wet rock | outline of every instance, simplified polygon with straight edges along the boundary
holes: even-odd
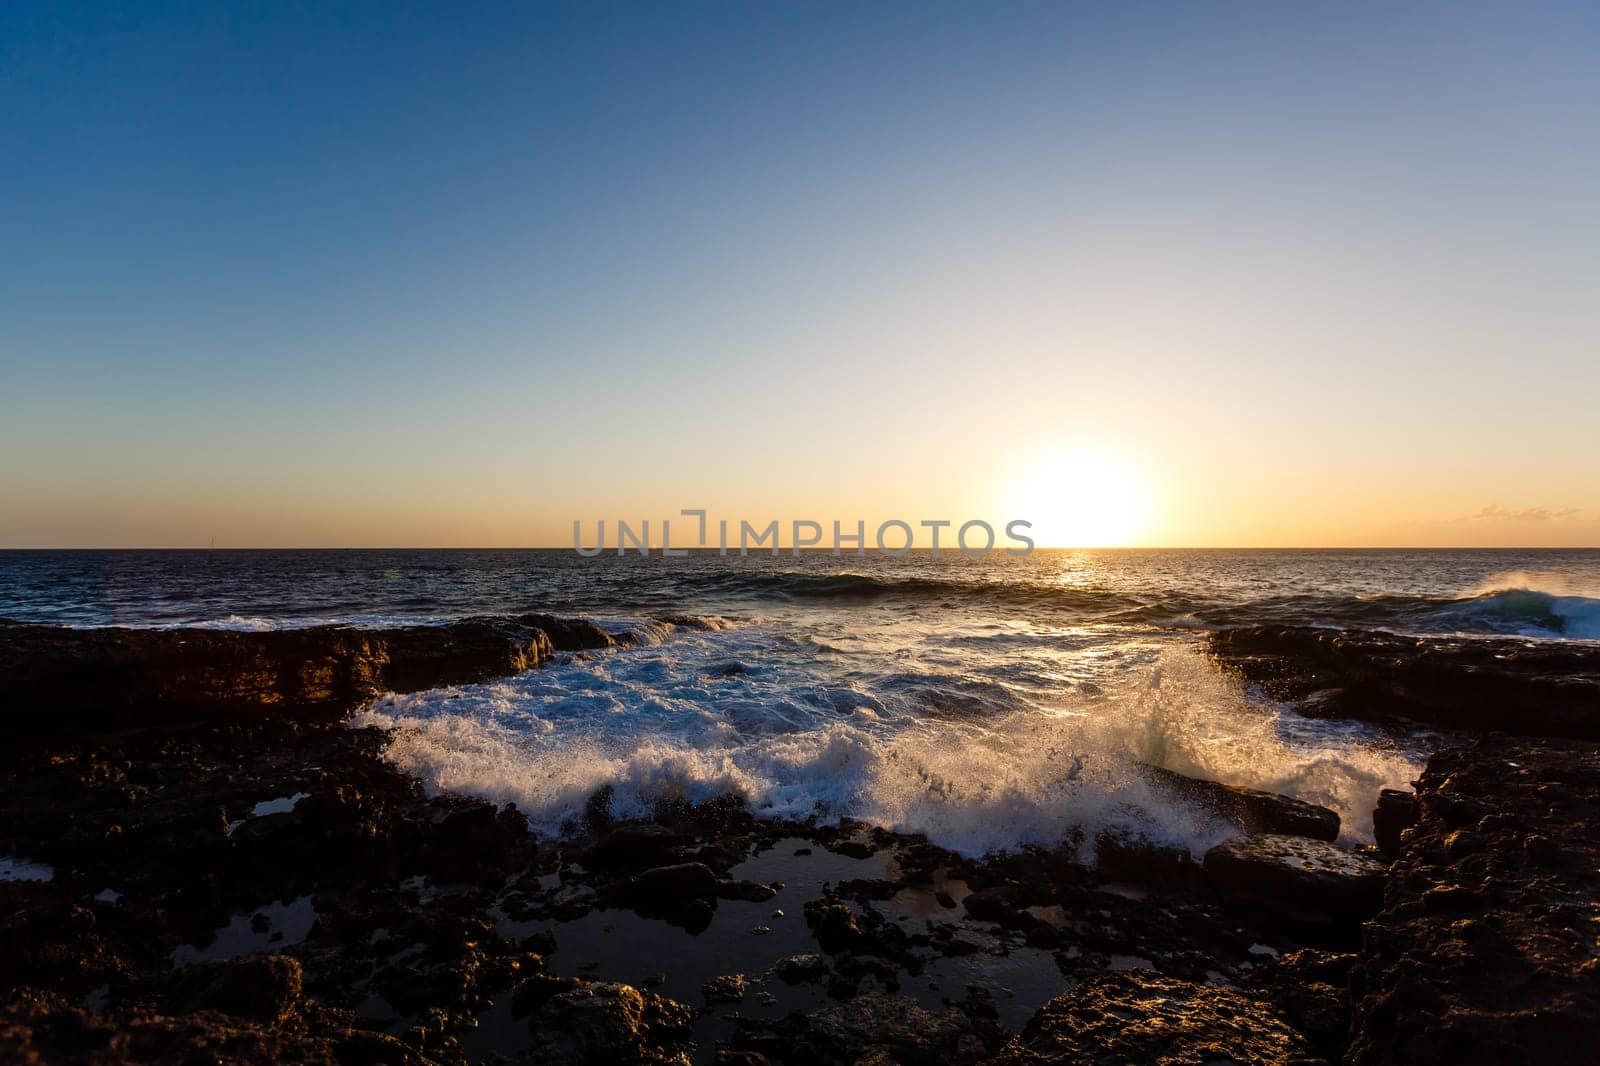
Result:
[[[1200,870],[1185,847],[1159,844],[1124,832],[1103,832],[1095,839],[1096,873],[1106,881],[1124,881],[1182,888],[1192,886],[1199,880]]]
[[[183,629],[74,629],[0,621],[0,705],[50,707],[52,714],[18,716],[11,726],[21,735],[42,736],[122,727],[180,723],[271,711],[288,711],[334,717],[382,691],[404,692],[482,680],[527,670],[550,658],[552,640],[542,628],[507,619],[469,619],[447,625],[370,630],[330,626],[260,632]]]
[[[647,902],[668,906],[683,903],[693,899],[708,899],[716,897],[719,880],[711,869],[703,863],[693,862],[653,868],[641,873],[631,884],[628,891],[631,899],[636,903]]]
[[[746,993],[746,977],[742,974],[730,974],[716,977],[707,982],[701,990],[707,1006],[725,1003],[735,1003],[742,1002]]]
[[[987,1020],[974,1017],[973,1012],[953,1009],[938,1013],[927,1010],[907,996],[873,992],[859,994],[845,1002],[830,1003],[806,1015],[797,1013],[777,1022],[741,1019],[734,1040],[737,1049],[758,1053],[773,1062],[814,1064],[897,1063],[901,1066],[945,1066],[950,1063],[978,1061],[1000,1044],[1004,1035]]]
[[[1242,907],[1265,907],[1287,918],[1318,924],[1354,924],[1376,913],[1381,901],[1387,864],[1372,856],[1309,838],[1275,835],[1231,839],[1209,850],[1202,863],[1208,883],[1218,890],[1230,905]]]
[[[1250,976],[1248,991],[1272,1004],[1300,1032],[1306,1036],[1316,1054],[1329,1063],[1342,1062],[1348,1042],[1351,1018],[1349,982],[1356,955],[1304,949],[1286,954],[1259,967]]]
[[[572,651],[609,648],[615,644],[614,638],[599,626],[584,619],[563,618],[541,613],[523,613],[511,620],[521,626],[543,632],[547,637],[553,649],[557,651]]]
[[[1549,1064],[1591,1062],[1600,1043],[1600,967],[1595,954],[1595,904],[1600,892],[1600,745],[1574,741],[1492,738],[1433,755],[1417,786],[1418,816],[1390,873],[1382,910],[1369,922],[1354,976],[1355,1018],[1348,1062],[1355,1066],[1431,1066],[1448,1063]]]
[[[963,901],[963,907],[972,918],[979,921],[993,922],[1008,928],[1024,928],[1034,923],[1032,917],[1024,913],[1025,908],[1046,898],[1036,888],[1017,884],[1005,884],[985,888],[969,893]]]
[[[620,826],[603,835],[587,852],[587,865],[594,870],[603,871],[639,872],[653,867],[671,865],[678,858],[678,850],[686,841],[684,835],[668,827],[652,824]]]
[[[1391,858],[1399,853],[1401,845],[1401,834],[1416,823],[1417,815],[1416,797],[1413,792],[1391,789],[1382,789],[1373,812],[1374,837],[1379,850]]]
[[[741,900],[749,902],[764,902],[777,895],[777,889],[772,886],[744,880],[732,879],[722,879],[717,882],[716,894],[720,899]]]
[[[747,1050],[738,1050],[724,1047],[718,1049],[714,1061],[714,1066],[767,1066],[772,1060],[759,1052]]]
[[[572,1064],[576,1066],[689,1066],[694,1009],[678,1002],[619,983],[584,983],[552,995],[530,1017],[529,1028],[535,1042],[527,1054],[528,1061],[543,1064]]]
[[[612,807],[615,799],[614,785],[606,784],[600,787],[585,800],[583,823],[591,832],[600,833],[610,830],[615,823]]]
[[[846,951],[861,951],[871,947],[871,942],[859,923],[855,912],[846,904],[835,901],[820,900],[808,902],[805,906],[806,920],[824,951],[830,954]]]
[[[782,980],[790,984],[796,984],[820,980],[826,976],[828,971],[827,963],[820,955],[809,953],[801,953],[788,956],[778,961],[773,970]]]
[[[1162,791],[1238,827],[1247,833],[1297,835],[1327,841],[1337,840],[1341,819],[1335,811],[1279,794],[1187,776],[1154,765],[1141,765],[1141,771]]]
[[[919,974],[926,961],[914,951],[914,944],[928,944],[927,936],[913,936],[868,906],[858,913],[836,897],[825,897],[804,904],[805,917],[824,952],[835,957],[833,977],[838,994],[851,994],[863,976],[875,976],[887,987],[897,987],[897,967]]]
[[[479,803],[467,806],[444,815],[434,827],[422,849],[418,865],[430,878],[447,883],[498,883],[533,859],[533,838],[525,820],[513,805],[497,811],[492,805]]]
[[[183,973],[169,999],[170,1009],[181,1012],[216,1010],[243,1018],[266,1022],[279,1022],[293,1014],[302,992],[302,967],[297,959],[283,955],[268,955],[201,964]]]
[[[389,1066],[426,1066],[434,1061],[391,1037],[314,1019],[310,1026],[265,1024],[210,1009],[174,1017],[144,1008],[112,1020],[71,1006],[59,996],[27,988],[4,1001],[0,1011],[0,1056],[9,1062],[29,1063],[84,1062],[102,1064],[137,1062],[170,1063],[223,1063],[257,1066],[287,1062],[360,1066],[368,1063]]]
[[[1051,999],[1030,1020],[1019,1035],[989,1062],[989,1066],[1124,1066],[1129,1063],[1194,1066],[1225,1062],[1246,1066],[1287,1066],[1310,1061],[1308,1043],[1268,1006],[1230,989],[1184,981],[1140,969],[1100,975]]]
[[[844,839],[830,842],[826,845],[830,851],[850,858],[865,859],[876,853],[877,849],[872,843],[866,841],[851,839]]]
[[[1209,638],[1209,649],[1220,665],[1261,684],[1273,698],[1296,702],[1304,713],[1326,717],[1344,717],[1385,724],[1423,723],[1449,730],[1496,730],[1519,735],[1600,739],[1600,648],[1575,643],[1440,637],[1407,637],[1372,631],[1283,626],[1260,626],[1219,631]]]

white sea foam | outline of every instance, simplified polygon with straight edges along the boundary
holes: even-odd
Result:
[[[1294,794],[1339,810],[1350,840],[1370,839],[1370,813],[1378,788],[1406,784],[1419,769],[1415,757],[1382,746],[1357,728],[1306,721],[1272,705],[1256,703],[1187,644],[1097,666],[1100,682],[1073,685],[1063,677],[1047,699],[1031,681],[1043,673],[1038,663],[993,659],[983,677],[927,658],[907,664],[908,649],[881,652],[895,672],[846,671],[807,638],[769,625],[714,631],[678,631],[659,644],[595,656],[493,683],[384,698],[358,714],[354,723],[393,729],[387,757],[434,788],[516,804],[539,829],[554,834],[581,814],[585,801],[602,785],[612,785],[618,815],[646,815],[660,802],[739,792],[761,816],[832,819],[847,815],[897,830],[916,831],[966,854],[1060,841],[1073,829],[1127,831],[1201,851],[1229,834],[1229,829],[1151,789],[1134,763],[1155,762],[1183,772]]]

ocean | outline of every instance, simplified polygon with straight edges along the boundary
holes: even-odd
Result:
[[[389,626],[536,610],[587,617],[635,642],[611,651],[565,655],[540,670],[491,682],[378,699],[352,720],[393,730],[387,757],[431,787],[516,804],[542,832],[568,830],[595,791],[610,785],[615,814],[645,815],[658,805],[737,792],[765,817],[858,821],[916,833],[968,855],[1122,831],[1202,852],[1231,831],[1149,788],[1138,762],[1292,795],[1339,811],[1347,842],[1371,840],[1370,810],[1380,787],[1405,787],[1444,736],[1302,717],[1218,669],[1204,653],[1204,635],[1220,627],[1275,623],[1553,641],[1600,641],[1600,551],[1037,551],[1026,557],[795,555],[582,558],[567,550],[0,552],[0,617],[71,626],[194,626],[257,629],[333,624]]]

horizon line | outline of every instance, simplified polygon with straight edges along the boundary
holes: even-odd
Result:
[[[570,545],[302,545],[283,546],[263,545],[131,545],[23,546],[0,546],[0,552],[259,552],[282,551],[507,551],[576,552]],[[1600,551],[1600,545],[1528,545],[1508,546],[1486,545],[1039,545],[1015,558],[1042,551],[1365,551],[1376,552],[1429,551],[1438,552],[1463,551],[1529,552],[1538,551]],[[784,546],[749,550],[743,554],[737,549],[724,550],[714,546],[696,546],[673,550],[738,558],[756,558],[798,554],[896,558],[909,554],[932,554],[935,548],[915,545],[895,555],[874,549],[838,551],[832,548]],[[610,548],[584,558],[663,557],[660,546],[651,546],[646,552],[631,547],[622,553]],[[941,555],[965,556],[960,548],[944,546],[937,549]],[[994,554],[1015,554],[998,547],[982,555],[966,556],[976,559]]]

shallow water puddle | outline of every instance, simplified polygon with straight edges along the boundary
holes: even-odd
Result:
[[[783,885],[774,898],[761,902],[719,900],[712,923],[698,935],[624,909],[596,910],[570,922],[502,920],[501,934],[518,938],[549,931],[557,943],[546,964],[558,975],[628,983],[694,1006],[704,1006],[703,986],[714,978],[739,973],[748,979],[744,1001],[707,1008],[695,1026],[696,1062],[711,1062],[717,1044],[731,1040],[735,1018],[779,1019],[796,1010],[812,1010],[829,1001],[822,983],[788,984],[772,971],[777,962],[795,954],[824,954],[805,920],[804,903],[822,897],[825,888],[845,881],[893,878],[898,872],[887,850],[859,859],[835,853],[803,838],[785,838],[729,870],[730,878]],[[900,973],[900,992],[935,1012],[967,997],[970,985],[990,989],[1003,1025],[1019,1029],[1043,1002],[1069,985],[1049,952],[1007,943],[979,925],[968,926],[960,907],[946,908],[935,895],[942,891],[958,901],[968,893],[965,883],[938,879],[932,884],[905,888],[875,907],[910,933],[926,933],[928,920],[962,923],[962,937],[980,948],[971,954],[949,957],[934,954],[921,974]],[[512,1053],[528,1043],[527,1019],[513,1019],[509,992],[479,1017],[479,1028],[463,1040],[463,1049],[471,1060]]]
[[[53,880],[55,870],[47,865],[25,861],[11,856],[0,856],[0,882],[47,882]]]
[[[276,902],[247,913],[234,915],[228,925],[217,929],[212,942],[203,948],[192,945],[181,945],[172,952],[171,959],[175,965],[184,966],[206,961],[236,958],[245,955],[277,951],[305,940],[316,920],[317,915],[310,895],[285,902]],[[257,914],[265,916],[266,923],[256,922]]]
[[[310,794],[305,792],[297,792],[289,796],[258,802],[251,810],[251,817],[259,817],[292,811],[302,801],[308,798]]]

